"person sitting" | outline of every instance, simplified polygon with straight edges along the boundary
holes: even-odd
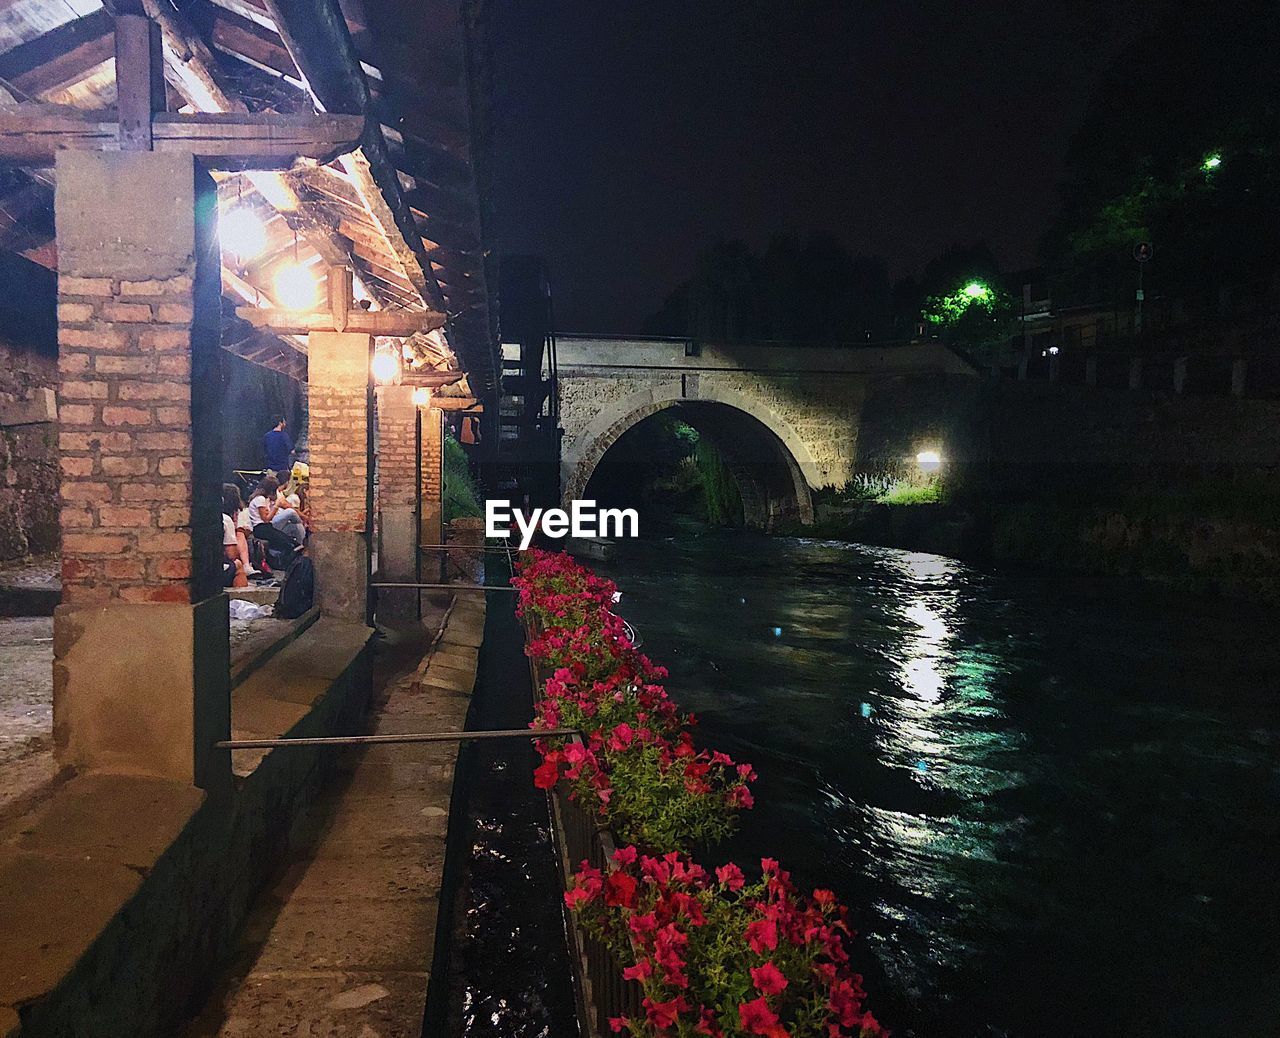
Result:
[[[306,537],[305,527],[298,512],[284,504],[279,493],[279,483],[274,475],[266,474],[259,483],[249,503],[249,510],[253,536],[267,543],[268,547],[284,555],[286,562],[299,550]]]
[[[233,521],[224,507],[222,515],[223,539],[223,586],[240,588],[249,585],[243,562],[240,557],[240,549]]]
[[[252,564],[248,539],[251,534],[251,525],[248,519],[248,510],[243,501],[238,487],[232,483],[223,483],[223,516],[230,518],[235,536],[243,571],[246,577],[254,577],[258,572]]]

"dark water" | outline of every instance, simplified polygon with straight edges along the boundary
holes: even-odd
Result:
[[[621,611],[637,624],[653,657],[669,665],[671,693],[701,716],[701,740],[758,765],[757,806],[724,857],[778,856],[805,883],[832,886],[853,907],[865,942],[860,956],[882,1018],[898,1032],[932,1036],[1280,1035],[1280,650],[1276,615],[1243,606],[1156,595],[1130,586],[1056,577],[989,574],[940,557],[867,547],[712,535],[661,542],[628,542],[610,564],[597,565],[625,590]]]
[[[456,924],[446,966],[450,979],[448,1008],[429,1005],[424,1035],[463,1035],[467,1038],[576,1038],[578,1033],[558,863],[555,854],[547,796],[531,784],[537,755],[527,739],[469,743],[459,763],[459,780],[466,793],[457,822],[462,824],[459,860],[464,861]],[[484,641],[468,729],[515,729],[527,727],[532,715],[531,682],[521,629],[513,614],[514,595],[489,593]],[[505,572],[490,575],[490,584],[506,584]]]

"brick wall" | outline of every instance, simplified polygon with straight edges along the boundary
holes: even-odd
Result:
[[[59,282],[59,396],[63,603],[76,606],[118,599],[126,602],[189,601],[193,564],[192,515],[192,368],[193,278],[185,276],[135,281],[63,276]]]
[[[414,484],[417,473],[415,417],[416,407],[403,408],[388,400],[385,391],[379,391],[377,452],[379,508],[386,504],[416,504]],[[424,502],[438,501],[441,493],[441,443],[439,433],[440,416],[438,410],[424,409],[422,416],[422,485]],[[398,391],[407,387],[389,387]]]
[[[341,333],[312,333],[309,343],[308,419],[310,452],[310,504],[315,532],[363,532],[366,524],[366,441],[368,337]]]

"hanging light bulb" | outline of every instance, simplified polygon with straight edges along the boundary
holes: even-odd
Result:
[[[260,256],[265,249],[267,240],[265,225],[256,212],[244,205],[238,205],[221,214],[219,220],[219,238],[223,249],[233,255],[242,263]]]
[[[418,387],[413,390],[412,397],[413,404],[418,407],[428,407],[431,399],[431,390],[427,387]]]
[[[297,264],[292,264],[279,271],[273,281],[274,295],[280,305],[289,310],[302,311],[314,308],[318,304],[319,288],[317,280],[308,268]]]
[[[374,355],[371,362],[371,371],[376,382],[380,384],[387,384],[395,382],[398,378],[400,373],[400,366],[399,361],[395,353],[379,349]]]

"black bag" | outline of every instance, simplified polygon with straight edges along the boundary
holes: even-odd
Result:
[[[314,566],[310,558],[303,556],[297,558],[286,572],[274,610],[274,615],[278,618],[292,619],[300,617],[312,608],[314,599],[315,579]]]

